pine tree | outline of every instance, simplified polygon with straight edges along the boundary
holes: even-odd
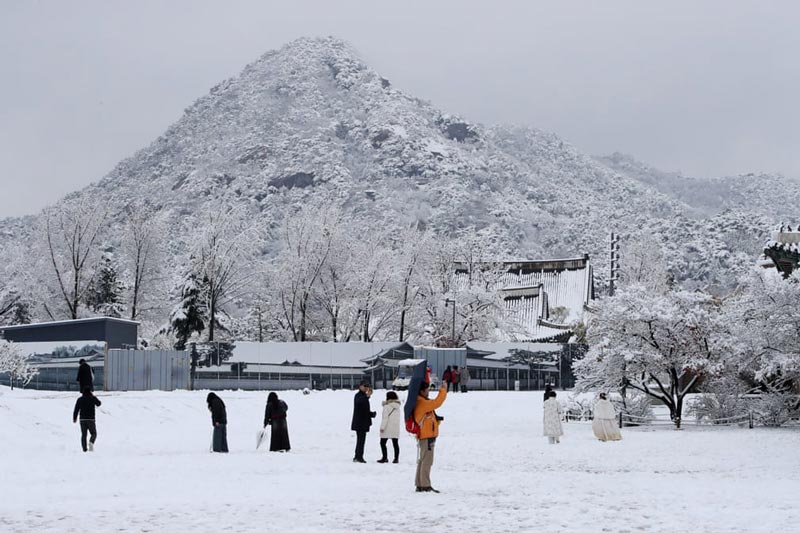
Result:
[[[176,350],[184,350],[189,339],[194,333],[201,334],[205,328],[207,320],[207,308],[203,302],[203,291],[202,282],[198,282],[196,275],[191,272],[181,286],[181,301],[173,310],[170,315],[168,330],[174,334],[176,341],[174,345]]]
[[[118,278],[116,267],[111,253],[105,253],[102,258],[96,275],[91,282],[87,292],[86,303],[87,307],[94,312],[106,316],[118,318],[121,317],[124,310],[124,305],[122,302],[123,293],[125,288],[122,282]]]

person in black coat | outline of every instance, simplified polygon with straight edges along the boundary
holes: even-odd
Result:
[[[82,392],[87,388],[91,391],[93,391],[93,381],[94,377],[93,372],[89,364],[84,359],[80,359],[79,363],[79,367],[76,379]]]
[[[354,398],[354,406],[351,430],[356,431],[357,441],[353,462],[365,463],[364,454],[366,435],[369,430],[372,423],[372,418],[376,417],[376,412],[370,410],[369,400],[372,390],[369,382],[365,380],[359,384],[359,389]]]
[[[212,424],[214,428],[212,442],[212,450],[215,452],[228,453],[227,434],[226,430],[227,418],[225,404],[215,393],[211,392],[207,396],[207,402],[208,408],[212,415]]]
[[[288,409],[287,404],[282,400],[280,400],[275,392],[271,392],[268,396],[265,413],[264,424],[264,428],[271,425],[271,430],[270,451],[290,451],[290,446],[286,416]]]
[[[101,406],[101,401],[92,394],[91,388],[83,388],[82,395],[76,402],[73,414],[73,423],[77,423],[80,415],[81,441],[83,452],[94,451],[94,443],[96,442],[97,434],[95,418],[95,406]],[[91,435],[87,446],[87,432]]]

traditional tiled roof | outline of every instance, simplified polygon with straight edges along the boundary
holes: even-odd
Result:
[[[571,324],[582,319],[585,307],[593,297],[593,272],[588,256],[578,258],[531,261],[506,261],[499,263],[505,271],[497,281],[498,289],[503,295],[508,316],[521,325],[523,332],[500,333],[500,337],[507,341],[531,342],[564,340],[569,334]],[[551,318],[550,313],[554,308],[563,308],[565,313],[562,323]],[[465,275],[466,265],[456,263],[456,273]]]

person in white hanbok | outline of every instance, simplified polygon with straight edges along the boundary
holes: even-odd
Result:
[[[599,399],[594,406],[592,428],[595,435],[600,441],[614,441],[621,440],[621,434],[618,426],[617,417],[613,404],[607,398],[606,393],[601,393]]]
[[[563,430],[561,421],[562,413],[560,405],[556,399],[556,391],[548,391],[546,400],[543,405],[543,435],[548,437],[549,444],[560,443],[560,438],[563,434]]]

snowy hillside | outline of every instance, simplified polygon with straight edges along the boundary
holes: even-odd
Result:
[[[600,161],[583,154],[556,136],[528,128],[477,125],[404,93],[364,63],[348,44],[334,38],[301,39],[266,54],[189,106],[182,117],[150,145],[125,160],[95,184],[70,195],[112,215],[101,246],[110,251],[118,247],[130,206],[148,203],[166,222],[164,269],[174,288],[186,259],[199,214],[209,208],[220,211],[235,205],[241,218],[255,221],[268,235],[260,253],[273,257],[278,246],[278,229],[286,216],[314,200],[341,205],[344,212],[369,227],[401,229],[416,224],[448,237],[469,226],[488,233],[498,256],[519,258],[572,257],[588,253],[597,259],[596,273],[602,285],[609,231],[615,230],[630,240],[644,241],[656,251],[662,249],[675,278],[699,287],[730,288],[737,273],[752,265],[753,255],[777,214],[790,212],[800,195],[797,183],[773,177],[763,188],[755,179],[738,179],[715,205],[715,197],[698,206],[694,192],[680,193],[608,159]],[[38,216],[0,221],[0,255],[12,247],[42,242],[41,233],[34,234]],[[27,276],[48,267],[46,259],[17,268]],[[156,303],[162,321],[170,304],[165,295]],[[717,215],[715,208],[731,205],[734,209],[751,208],[751,212],[730,211]],[[698,211],[723,218],[696,219]]]
[[[622,442],[598,442],[587,423],[568,423],[560,445],[549,445],[542,435],[542,393],[473,392],[449,396],[438,412],[444,417],[431,477],[440,494],[414,493],[415,441],[403,431],[400,437],[400,464],[376,464],[380,452],[376,427],[367,435],[366,464],[351,463],[356,438],[349,429],[353,402],[352,391],[328,391],[303,395],[297,390],[280,393],[289,406],[287,419],[292,450],[286,454],[255,451],[255,437],[264,416],[265,392],[220,392],[227,406],[229,455],[208,453],[211,425],[204,392],[98,393],[103,405],[97,409],[98,438],[94,453],[81,452],[79,427],[70,420],[76,394],[0,389],[0,411],[5,429],[0,444],[4,481],[0,486],[0,531],[221,531],[405,531],[422,522],[432,531],[532,531],[573,532],[620,531],[673,532],[679,523],[685,529],[710,533],[792,531],[800,518],[796,501],[800,470],[795,459],[799,435],[790,429],[702,428],[625,428]],[[379,411],[383,392],[378,390],[370,403]]]

